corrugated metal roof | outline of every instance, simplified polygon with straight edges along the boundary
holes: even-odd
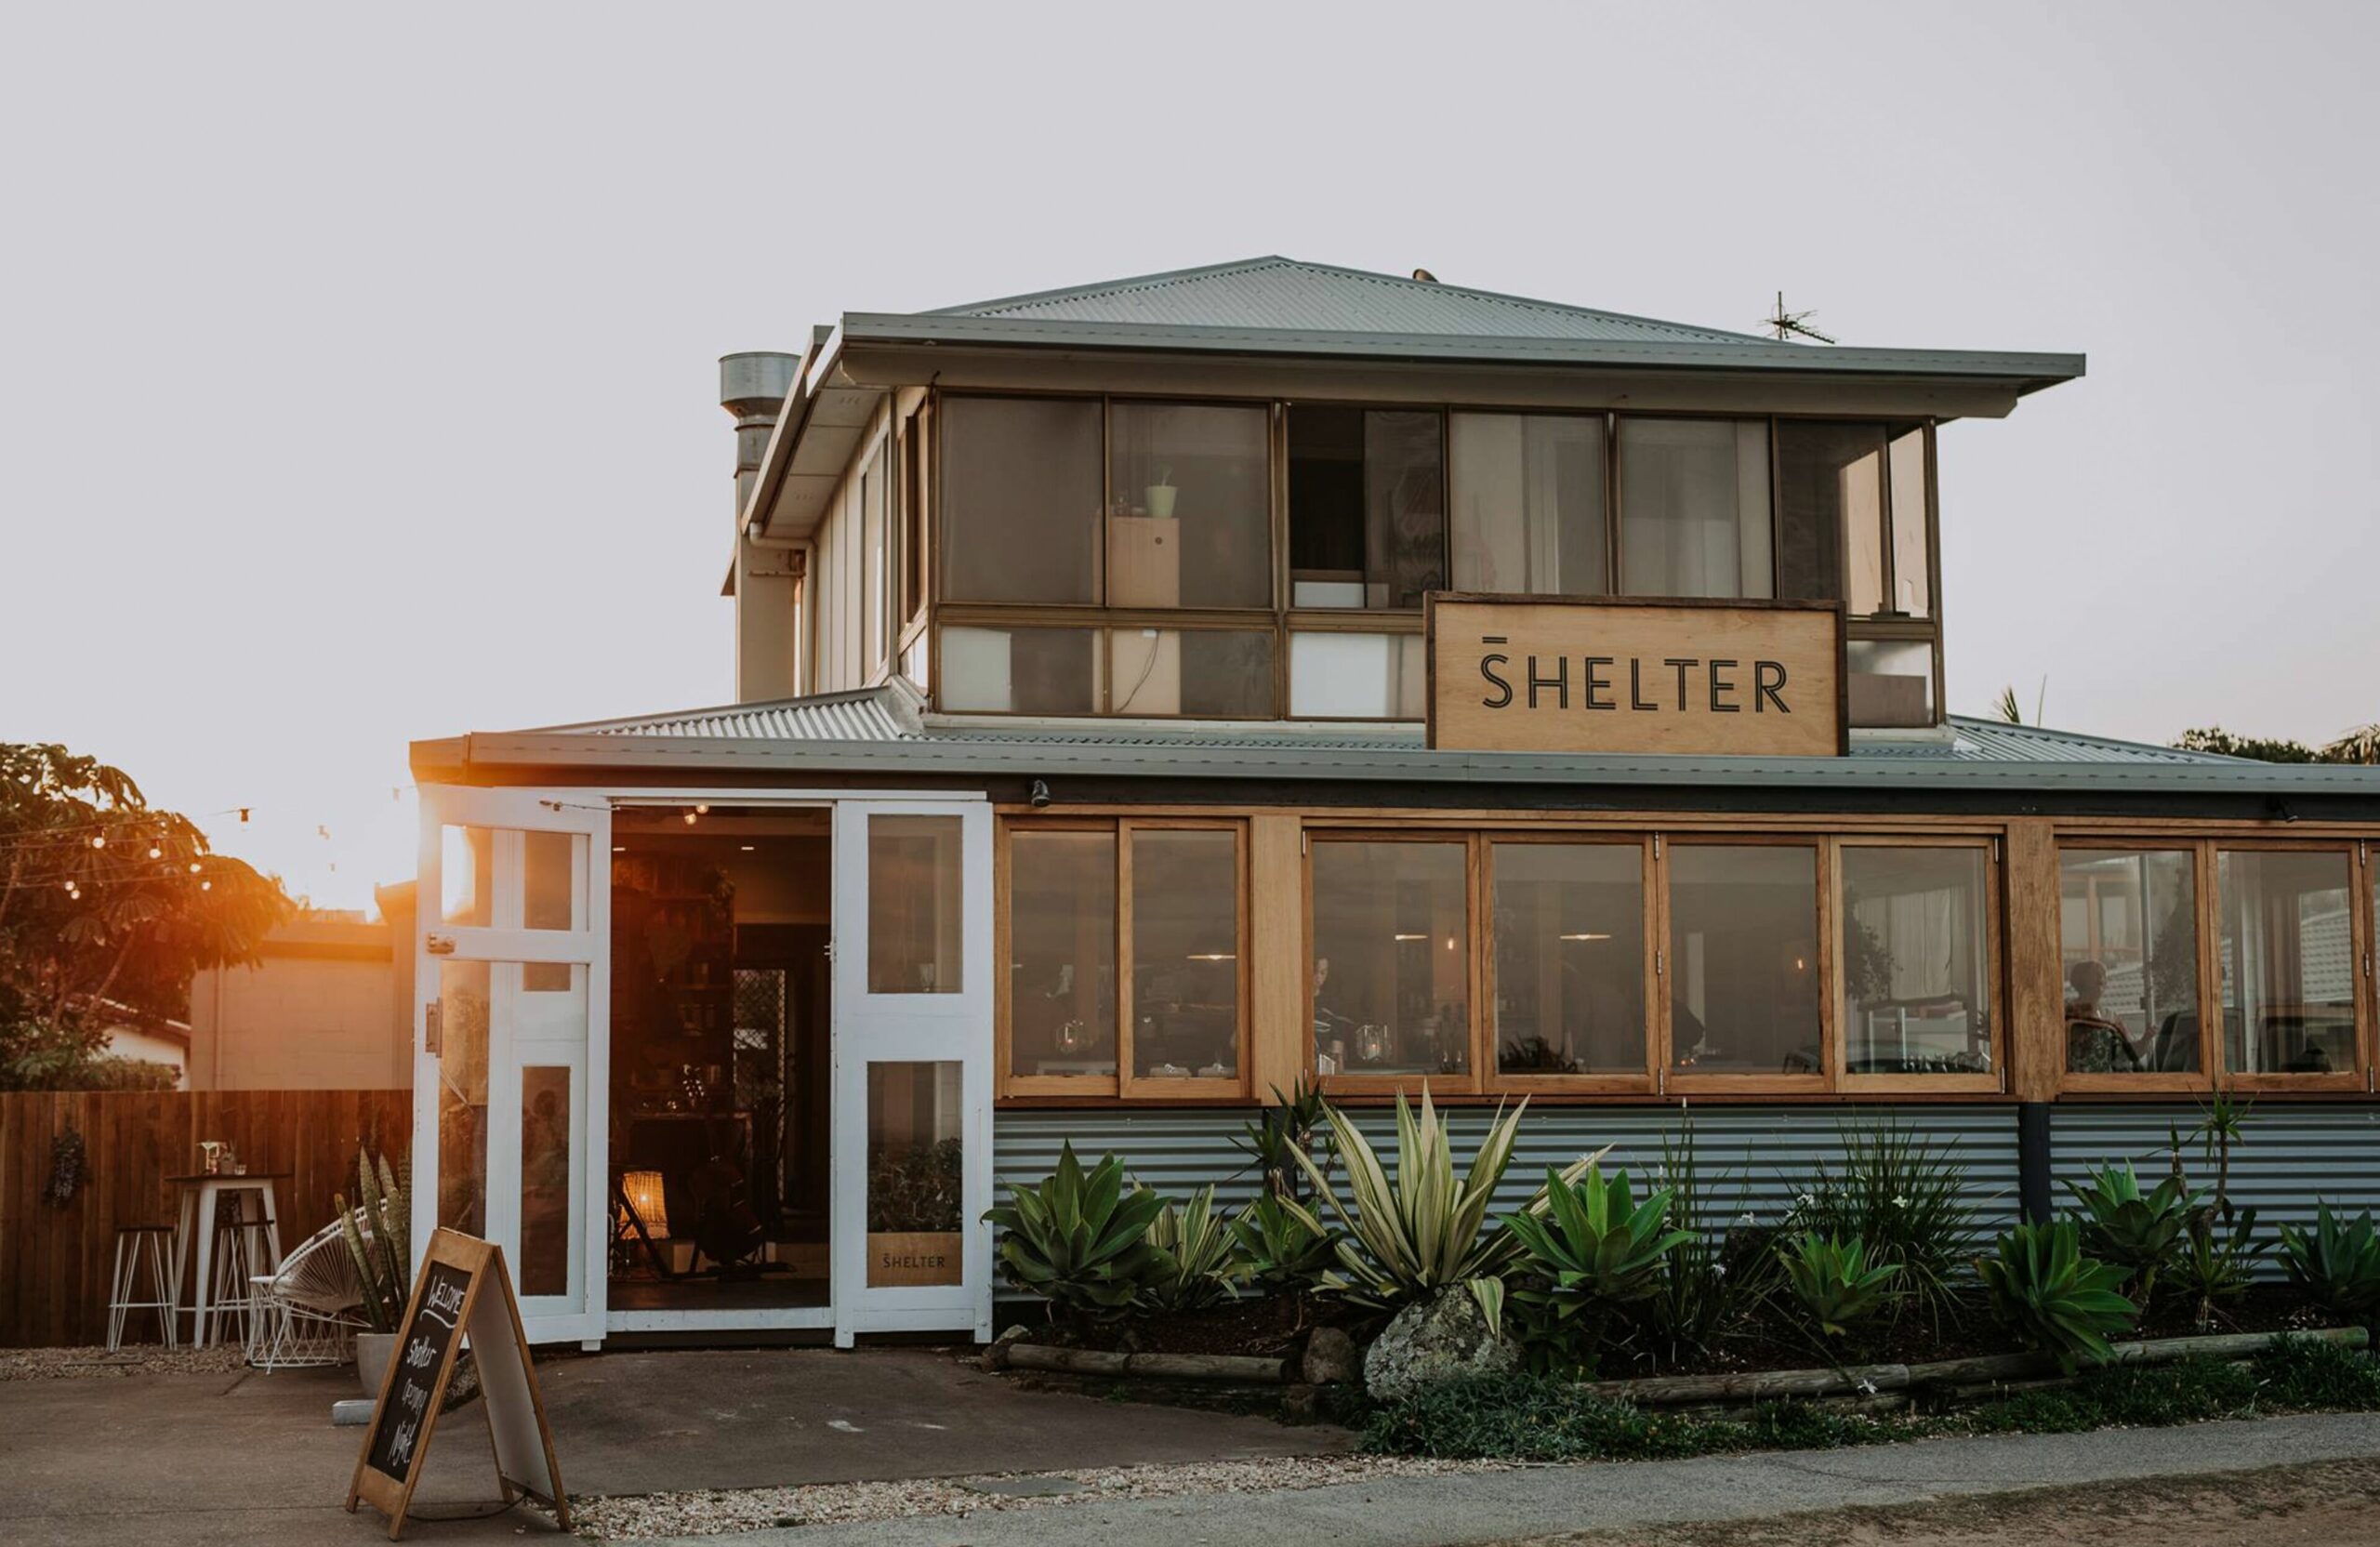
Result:
[[[1787,350],[1796,347],[1752,336],[1397,276],[1270,257],[1133,277],[941,309],[928,315],[1143,324],[1467,337],[1752,343]]]
[[[915,702],[900,691],[888,686],[787,700],[714,707],[651,716],[549,727],[527,734],[570,734],[615,737],[656,737],[741,741],[851,743],[892,741],[917,731]]]

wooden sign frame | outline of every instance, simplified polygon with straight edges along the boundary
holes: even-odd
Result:
[[[500,1246],[443,1227],[434,1232],[415,1275],[413,1290],[399,1326],[399,1338],[364,1433],[345,1507],[350,1514],[367,1501],[389,1517],[388,1538],[399,1540],[460,1350],[467,1336],[475,1355],[503,1501],[508,1507],[525,1498],[552,1510],[562,1533],[572,1528],[550,1429],[536,1379],[519,1309]],[[404,1379],[406,1342],[414,1336],[435,1265],[460,1269],[469,1279],[433,1378],[402,1480],[372,1464],[372,1454],[389,1403]],[[523,1425],[534,1421],[535,1445]],[[492,1298],[485,1293],[492,1282],[499,1292]]]
[[[1721,598],[1573,597],[1529,594],[1431,591],[1424,595],[1425,745],[1434,750],[1442,747],[1439,708],[1439,630],[1442,606],[1455,605],[1648,615],[1684,613],[1817,615],[1831,620],[1832,638],[1831,652],[1835,691],[1830,695],[1834,729],[1828,756],[1847,756],[1850,749],[1849,674],[1847,654],[1847,614],[1843,602]],[[1462,747],[1447,749],[1486,751],[1502,750],[1574,751],[1582,755],[1604,753],[1635,756],[1692,755],[1780,755],[1769,747],[1751,747],[1733,753],[1709,749],[1672,754],[1639,747],[1584,745],[1568,748]],[[1611,684],[1621,694],[1630,691],[1627,681]],[[1751,694],[1753,684],[1740,681],[1737,689]]]

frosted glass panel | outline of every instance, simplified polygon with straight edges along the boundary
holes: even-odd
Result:
[[[1423,718],[1426,683],[1424,640],[1419,635],[1303,632],[1291,636],[1291,716],[1302,718],[1350,718],[1418,720]]]
[[[1620,418],[1619,435],[1623,593],[1639,597],[1766,598],[1773,594],[1767,430],[1765,421]]]
[[[1599,416],[1456,414],[1449,420],[1452,490],[1453,585],[1458,591],[1598,596],[1607,589],[1604,420]]]

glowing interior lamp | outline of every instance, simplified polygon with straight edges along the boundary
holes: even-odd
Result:
[[[1582,932],[1564,933],[1559,936],[1560,940],[1567,942],[1597,942],[1609,940],[1611,937],[1607,932]]]
[[[632,1170],[625,1173],[622,1183],[624,1196],[628,1206],[642,1223],[648,1235],[657,1238],[670,1235],[666,1210],[663,1174],[655,1170]]]
[[[1186,959],[1197,961],[1213,962],[1236,960],[1236,953],[1224,952],[1209,952],[1205,953],[1191,953]]]
[[[1427,935],[1421,932],[1398,932],[1394,935],[1395,940],[1400,942],[1414,942],[1425,940]]]

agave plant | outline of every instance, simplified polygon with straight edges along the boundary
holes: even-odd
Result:
[[[361,1310],[371,1331],[377,1333],[394,1332],[410,1295],[411,1255],[409,1250],[410,1159],[406,1161],[403,1181],[384,1155],[377,1157],[361,1147],[357,1157],[358,1202],[351,1207],[345,1195],[335,1194],[334,1203],[343,1240],[358,1272],[362,1297]]]
[[[1277,1085],[1271,1087],[1273,1101],[1260,1109],[1257,1118],[1244,1124],[1241,1134],[1231,1141],[1260,1171],[1265,1192],[1275,1197],[1297,1197],[1302,1184],[1302,1172],[1295,1157],[1314,1151],[1316,1136],[1322,1127],[1324,1104],[1318,1091],[1302,1077],[1286,1095]],[[1330,1159],[1326,1145],[1323,1163],[1327,1172]]]
[[[1214,1187],[1210,1184],[1198,1189],[1181,1208],[1166,1200],[1149,1224],[1146,1240],[1165,1260],[1147,1289],[1150,1302],[1161,1309],[1177,1312],[1201,1309],[1233,1294],[1249,1274],[1229,1219],[1214,1208]]]
[[[1319,1286],[1361,1305],[1386,1311],[1449,1286],[1463,1286],[1474,1296],[1491,1325],[1501,1323],[1503,1274],[1524,1250],[1523,1241],[1507,1227],[1487,1233],[1487,1210],[1509,1163],[1526,1101],[1507,1116],[1500,1107],[1464,1178],[1455,1178],[1450,1133],[1424,1085],[1418,1116],[1399,1092],[1395,1108],[1397,1148],[1394,1179],[1352,1120],[1327,1103],[1323,1110],[1345,1173],[1346,1201],[1310,1156],[1297,1157],[1318,1200],[1348,1233],[1334,1245],[1341,1270],[1324,1274]],[[1601,1150],[1559,1174],[1572,1181],[1601,1157]],[[1541,1216],[1548,1204],[1542,1189],[1527,1203],[1526,1213]],[[1299,1210],[1318,1233],[1323,1225],[1315,1212],[1284,1199],[1284,1207]]]
[[[1240,1257],[1253,1281],[1267,1292],[1286,1292],[1316,1282],[1336,1259],[1334,1235],[1301,1208],[1284,1202],[1274,1194],[1260,1195],[1231,1223]]]
[[[984,1218],[1003,1232],[998,1256],[1010,1282],[1046,1300],[1052,1319],[1107,1318],[1122,1315],[1170,1270],[1170,1259],[1148,1242],[1146,1236],[1165,1200],[1145,1190],[1124,1191],[1123,1163],[1110,1153],[1087,1174],[1068,1144],[1064,1144],[1056,1170],[1039,1185],[1010,1183],[1012,1203],[989,1210]]]
[[[2096,1255],[2123,1268],[2127,1277],[2135,1281],[2136,1299],[2145,1305],[2153,1292],[2158,1276],[2181,1250],[2185,1234],[2204,1198],[2178,1175],[2166,1177],[2153,1190],[2144,1193],[2131,1163],[2110,1164],[2089,1175],[2086,1183],[2069,1183],[2082,1209],[2082,1243]]]
[[[1809,1232],[1786,1244],[1778,1253],[1788,1289],[1824,1336],[1844,1337],[1851,1326],[1890,1307],[1900,1292],[1893,1281],[1902,1274],[1898,1263],[1871,1261],[1868,1246],[1858,1237],[1838,1238]]]
[[[2079,1229],[2073,1221],[2018,1224],[1999,1237],[1996,1257],[1981,1259],[1977,1266],[1995,1315],[2030,1346],[2054,1354],[2062,1368],[2071,1374],[2082,1356],[2106,1361],[2113,1355],[2109,1335],[2129,1329],[2137,1316],[2137,1307],[2119,1290],[2128,1275],[2122,1267],[2084,1255]]]
[[[1529,1276],[1512,1291],[1515,1302],[1527,1308],[1531,1327],[1574,1351],[1579,1363],[1591,1363],[1599,1350],[1606,1322],[1620,1307],[1647,1299],[1659,1289],[1664,1266],[1672,1251],[1692,1238],[1692,1232],[1667,1227],[1672,1194],[1665,1189],[1653,1192],[1640,1204],[1634,1199],[1627,1172],[1620,1169],[1606,1179],[1599,1166],[1591,1164],[1577,1185],[1549,1167],[1541,1196],[1547,1204],[1542,1215],[1526,1212],[1503,1220],[1504,1228],[1524,1244]]]
[[[2280,1226],[2281,1256],[2289,1276],[2315,1302],[2334,1315],[2366,1323],[2380,1316],[2380,1232],[2368,1210],[2351,1221],[2334,1215],[2327,1202],[2320,1202],[2312,1231],[2284,1223]]]

